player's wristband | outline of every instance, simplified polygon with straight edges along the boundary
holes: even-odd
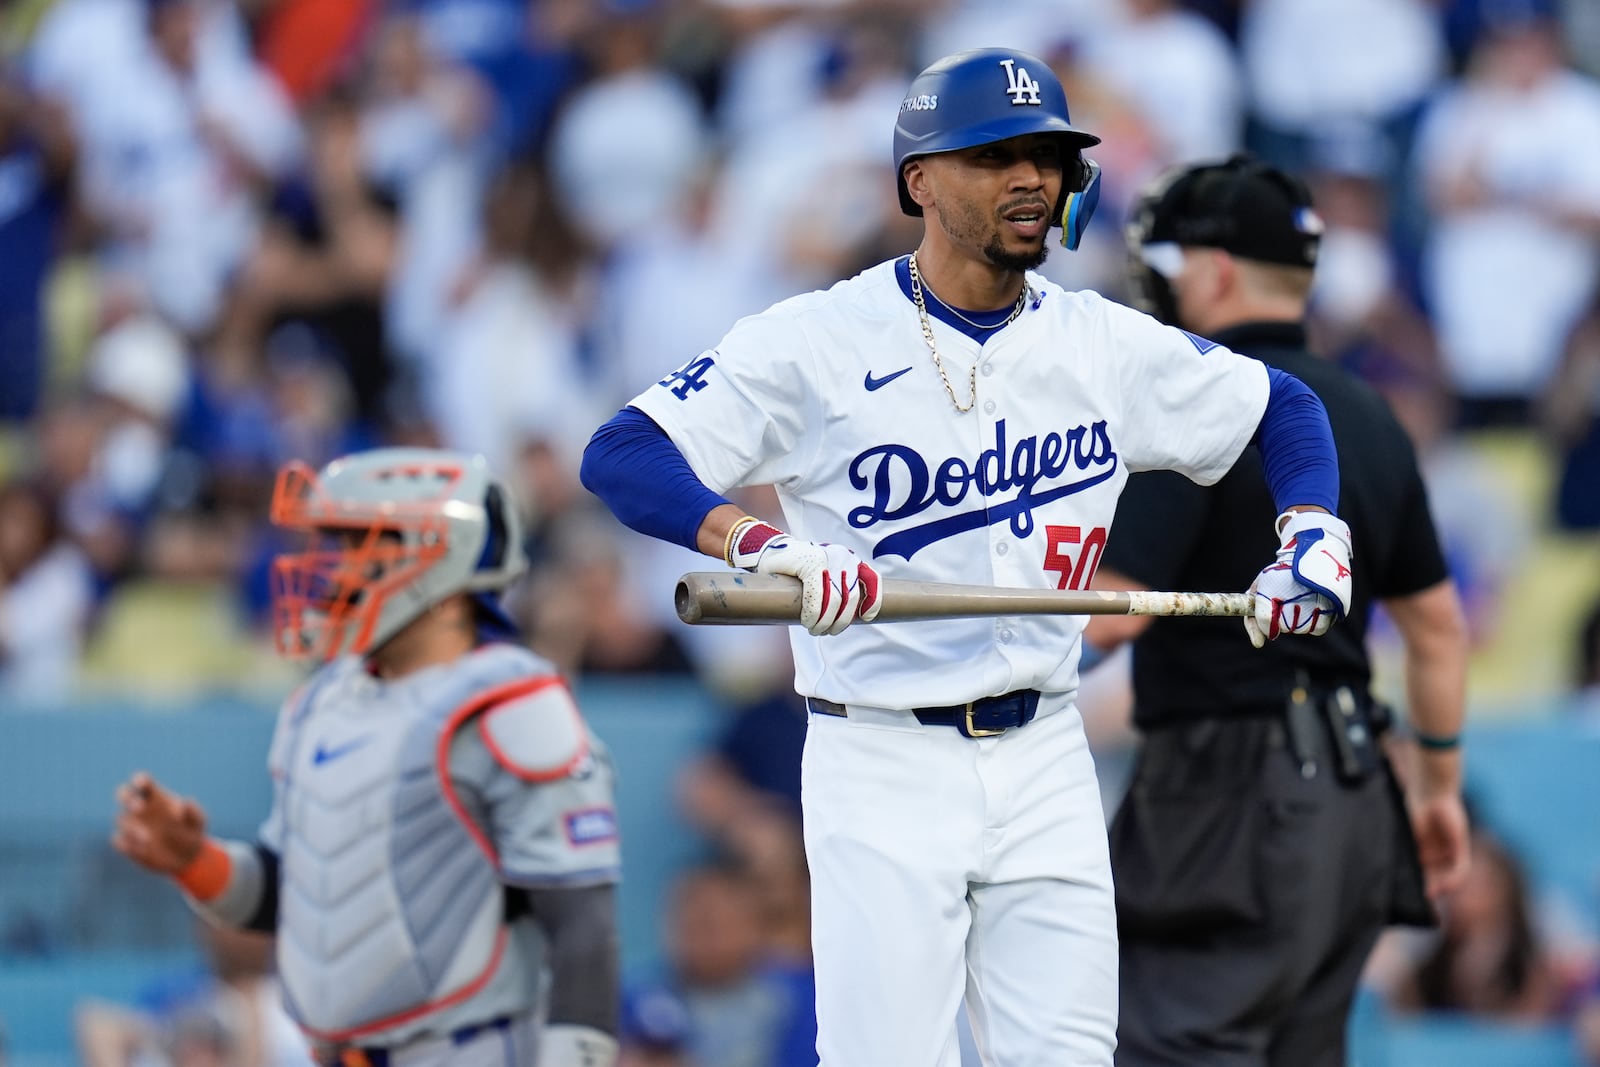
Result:
[[[1447,752],[1459,749],[1462,739],[1459,732],[1448,735],[1439,735],[1429,734],[1413,728],[1410,733],[1420,748],[1428,751],[1439,752]]]
[[[730,529],[725,540],[723,555],[724,560],[730,567],[735,566],[732,558],[734,545],[741,534],[747,527],[760,521],[753,516],[746,515],[735,522]]]
[[[195,859],[174,877],[180,886],[197,901],[208,902],[217,898],[227,889],[232,877],[232,861],[227,851],[215,840],[207,838]]]
[[[747,517],[741,520],[730,533],[726,560],[731,567],[754,571],[765,549],[774,540],[784,536],[783,531],[762,520]]]

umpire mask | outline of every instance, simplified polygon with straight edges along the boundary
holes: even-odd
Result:
[[[1177,167],[1164,172],[1144,188],[1132,208],[1125,230],[1130,297],[1135,306],[1165,323],[1182,327],[1173,283],[1183,268],[1185,246],[1216,248],[1242,259],[1307,268],[1315,267],[1324,223],[1312,207],[1309,190],[1299,179],[1242,153],[1225,161]]]

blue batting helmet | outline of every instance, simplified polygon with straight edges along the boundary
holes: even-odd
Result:
[[[1046,61],[1028,53],[1002,48],[985,48],[960,52],[937,61],[916,77],[902,102],[894,133],[894,153],[900,203],[905,214],[921,217],[923,210],[910,196],[904,177],[904,164],[918,157],[978,146],[1028,134],[1061,134],[1066,168],[1062,200],[1055,221],[1066,229],[1063,242],[1074,248],[1098,196],[1099,166],[1082,158],[1081,150],[1100,142],[1100,138],[1072,126],[1064,87]]]

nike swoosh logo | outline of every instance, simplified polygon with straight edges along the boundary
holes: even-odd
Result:
[[[908,367],[882,377],[875,377],[869,370],[866,375],[864,384],[867,391],[874,391],[888,384],[903,375],[909,372],[914,368]]]
[[[313,765],[318,766],[338,759],[363,746],[372,739],[372,734],[361,736],[330,748],[324,747],[320,742],[314,751],[312,759]]]

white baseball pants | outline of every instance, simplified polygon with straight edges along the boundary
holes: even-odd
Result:
[[[964,997],[976,1045],[987,1067],[1112,1067],[1117,1015],[1117,936],[1105,824],[1095,772],[1077,709],[1065,695],[1045,695],[1033,723],[992,738],[967,738],[951,727],[921,725],[910,712],[850,706],[848,718],[812,713],[805,746],[802,778],[805,842],[810,867],[821,1067],[960,1067],[954,1020]]]

